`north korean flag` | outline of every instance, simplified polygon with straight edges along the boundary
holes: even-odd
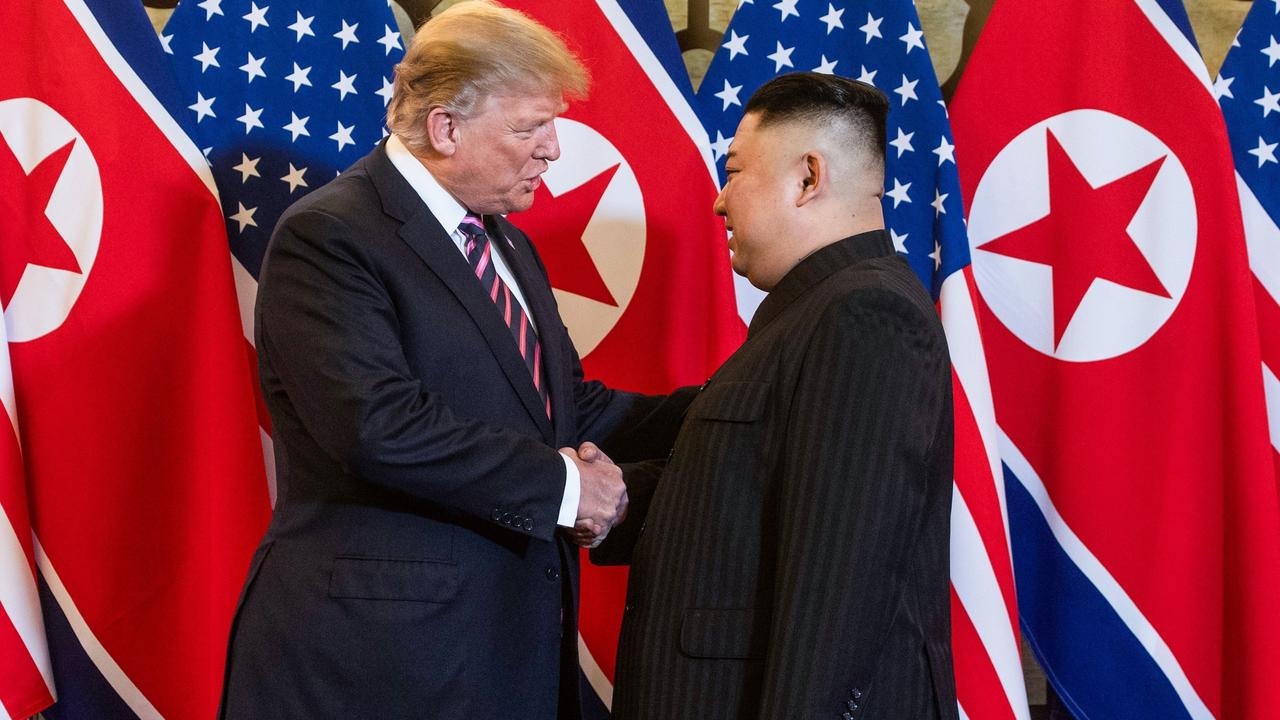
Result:
[[[995,5],[950,112],[963,190],[971,202],[968,227],[1005,472],[1019,605],[1026,636],[1070,710],[1079,718],[1274,717],[1274,697],[1268,677],[1280,660],[1280,520],[1265,411],[1252,291],[1227,135],[1179,0],[1081,0],[1065,3],[1006,0]]]
[[[28,577],[38,570],[44,639],[31,631],[39,622],[3,604],[9,623],[0,622],[0,667],[12,668],[11,658],[36,663],[24,671],[29,690],[5,710],[23,717],[57,694],[47,718],[208,718],[217,707],[228,628],[247,565],[268,518],[269,506],[249,353],[238,310],[222,218],[207,163],[140,77],[164,67],[160,47],[140,6],[77,0],[0,4],[0,68],[0,293],[12,373],[12,393],[4,392],[10,436],[20,438],[20,454],[5,453],[7,478],[21,477],[23,491],[0,494],[8,518],[19,517],[25,500],[30,516],[0,548],[21,548]],[[47,646],[52,668],[38,657]]]
[[[593,79],[589,99],[573,104],[556,123],[562,154],[545,175],[532,208],[510,218],[532,237],[547,267],[558,305],[588,374],[614,387],[652,393],[667,392],[680,385],[701,384],[745,338],[745,325],[737,314],[724,222],[711,211],[718,190],[708,137],[693,110],[689,85],[663,4],[652,0],[585,0],[552,4],[519,0],[507,3],[557,31],[585,63]],[[626,587],[626,568],[597,568],[583,554],[580,616],[582,666],[598,695],[608,704]]]

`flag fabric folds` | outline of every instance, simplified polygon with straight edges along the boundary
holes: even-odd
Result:
[[[1005,473],[1019,605],[1025,634],[1062,699],[1077,718],[1261,718],[1275,714],[1266,676],[1280,658],[1280,514],[1268,437],[1253,296],[1225,128],[1181,3],[1176,0],[1083,0],[1066,4],[1003,0],[993,9],[950,108],[962,184],[970,203],[968,227]]]
[[[879,0],[854,6],[782,0],[773,4],[756,3],[740,5],[698,91],[698,104],[720,169],[747,99],[764,82],[782,72],[809,71],[839,74],[878,86],[890,99],[884,215],[894,243],[938,302],[953,358],[956,436],[955,491],[953,496],[951,570],[953,637],[958,699],[961,711],[971,718],[1028,718],[1018,647],[1016,598],[987,369],[975,311],[973,283],[954,148],[945,108],[914,5],[906,0]]]
[[[58,698],[47,718],[210,717],[216,708],[230,620],[250,556],[266,523],[268,505],[252,386],[216,193],[204,159],[129,63],[163,64],[160,47],[141,8],[86,0],[34,4],[0,3],[0,18],[10,35],[0,50],[0,167],[5,190],[0,200],[0,290],[9,363],[0,363],[0,388],[6,414],[0,434],[0,497],[6,521],[0,525],[0,701],[9,717],[23,717]]]
[[[1262,366],[1272,448],[1280,453],[1280,272],[1280,161],[1276,152],[1280,144],[1280,76],[1274,68],[1280,57],[1280,14],[1275,6],[1255,2],[1227,55],[1213,89],[1224,114],[1236,169],[1236,183],[1240,198],[1250,265],[1253,272],[1262,356]]]
[[[511,220],[530,234],[546,266],[559,307],[588,375],[617,388],[654,393],[666,392],[680,385],[699,384],[742,342],[746,328],[736,313],[724,225],[711,211],[717,192],[706,136],[685,94],[663,66],[660,55],[676,46],[663,6],[655,0],[602,0],[552,4],[515,0],[505,2],[560,33],[588,68],[593,79],[589,99],[571,105],[556,124],[562,155],[545,174],[531,210],[511,215]],[[580,618],[582,666],[598,695],[608,705],[626,587],[626,569],[593,567],[583,554]]]
[[[204,0],[180,3],[161,34],[187,105],[185,121],[194,121],[198,140],[210,161],[221,196],[232,251],[249,274],[256,278],[265,248],[278,217],[291,203],[334,177],[372,149],[385,135],[385,108],[390,99],[394,66],[404,55],[404,45],[386,0],[333,3]]]

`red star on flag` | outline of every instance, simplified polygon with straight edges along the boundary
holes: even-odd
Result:
[[[576,188],[555,196],[542,184],[537,188],[532,208],[519,214],[516,224],[526,229],[535,240],[553,286],[558,289],[616,307],[617,302],[601,276],[583,241],[583,235],[619,165],[614,165]]]
[[[0,196],[0,236],[5,239],[6,250],[0,257],[0,303],[7,307],[27,266],[34,265],[80,273],[81,269],[72,250],[46,216],[45,210],[74,145],[74,139],[43,159],[28,175],[6,142],[0,142],[0,186],[6,189]]]
[[[1171,296],[1128,233],[1127,228],[1150,189],[1164,161],[1164,156],[1108,184],[1094,188],[1080,172],[1051,131],[1046,131],[1050,196],[1050,212],[1038,220],[982,245],[982,250],[1052,267],[1052,274],[1055,348],[1090,287],[1096,279],[1104,279],[1129,288],[1167,298]]]

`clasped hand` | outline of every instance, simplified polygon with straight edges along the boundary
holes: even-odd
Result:
[[[621,470],[596,444],[585,442],[575,451],[571,448],[560,449],[578,466],[580,480],[580,493],[578,510],[572,536],[575,543],[583,547],[595,548],[604,540],[610,529],[623,521],[627,512],[628,498]]]

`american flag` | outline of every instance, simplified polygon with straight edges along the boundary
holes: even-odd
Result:
[[[712,140],[713,155],[723,180],[724,159],[747,100],[757,87],[782,72],[809,71],[838,74],[875,85],[890,98],[884,216],[893,241],[939,304],[953,359],[957,441],[952,526],[952,573],[953,643],[961,715],[976,718],[1025,718],[1029,716],[1018,651],[1016,603],[993,408],[973,300],[973,284],[963,206],[947,114],[914,5],[907,0],[779,0],[742,0],[697,94],[700,114]]]
[[[385,107],[391,96],[393,67],[404,55],[404,46],[388,3],[384,0],[334,2],[218,0],[189,0],[180,4],[161,34],[161,42],[172,58],[186,100],[188,128],[194,120],[196,138],[210,161],[223,204],[233,255],[256,278],[266,245],[279,215],[294,201],[329,180],[364,155],[385,135]]]
[[[1254,3],[1225,60],[1213,89],[1224,114],[1230,139],[1242,209],[1250,263],[1253,272],[1263,361],[1263,370],[1272,446],[1280,452],[1280,344],[1280,176],[1280,66],[1280,0]]]
[[[278,218],[289,205],[332,178],[364,155],[386,135],[385,108],[391,98],[393,69],[405,52],[388,0],[334,2],[226,0],[188,0],[180,4],[159,36],[164,51],[169,53],[185,107],[175,109],[184,128],[198,142],[212,168],[226,222],[244,334],[253,343],[253,309],[263,255]],[[269,418],[260,400],[259,417],[271,502],[275,502],[274,462]]]

